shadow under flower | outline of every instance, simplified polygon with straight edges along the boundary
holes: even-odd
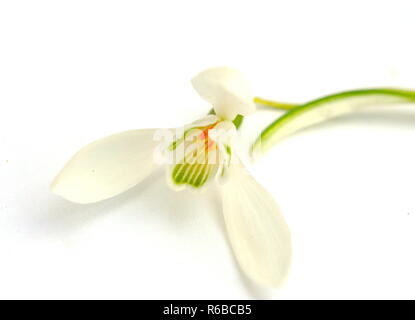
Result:
[[[154,216],[154,212],[163,213],[162,217],[158,216],[154,219],[164,219],[173,231],[179,234],[188,233],[190,229],[196,230],[200,229],[200,220],[197,214],[197,206],[209,204],[208,212],[211,212],[212,222],[228,247],[229,253],[232,257],[235,268],[239,273],[244,286],[253,299],[268,299],[269,295],[266,290],[256,285],[244,275],[233,255],[227,236],[227,232],[222,212],[222,203],[219,188],[212,188],[196,193],[186,190],[179,192],[173,191],[166,186],[164,170],[157,170],[138,185],[115,197],[97,203],[87,204],[76,204],[52,195],[48,195],[39,201],[37,208],[26,208],[23,203],[23,211],[34,213],[25,219],[25,230],[38,238],[56,238],[63,241],[74,234],[80,229],[103,217],[113,214],[123,214],[128,221],[140,224],[146,219],[145,215]],[[125,206],[134,205],[135,202],[140,202],[140,206],[147,208],[146,212],[137,212],[130,210],[121,210]],[[206,242],[210,241],[209,234],[205,234]],[[44,195],[44,190],[38,192]]]
[[[117,196],[100,202],[89,204],[77,204],[52,195],[46,199],[47,203],[38,207],[43,209],[38,211],[29,223],[33,232],[40,234],[45,237],[63,237],[72,233],[78,229],[99,218],[119,210],[124,205],[133,201],[140,200],[140,194],[145,190],[152,186],[161,176],[161,172],[155,172],[136,186],[125,192]]]

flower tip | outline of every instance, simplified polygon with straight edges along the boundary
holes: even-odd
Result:
[[[289,272],[289,270],[288,269],[285,273],[266,280],[258,281],[258,284],[264,287],[273,288],[275,288],[274,289],[283,287],[287,280]]]
[[[57,175],[52,182],[49,187],[50,191],[54,194],[64,199],[73,203],[82,204],[89,204],[98,202],[105,199],[110,197],[100,198],[92,196],[87,190],[83,188],[82,184],[74,183],[67,175],[66,178],[63,170],[62,172]]]
[[[54,194],[68,201],[75,203],[82,204],[86,204],[90,202],[84,201],[84,200],[72,197],[65,191],[65,187],[63,186],[61,182],[60,175],[58,175],[52,182],[49,187],[49,190]]]
[[[60,182],[59,184],[60,178],[60,174],[58,174],[53,180],[50,185],[49,188],[50,191],[54,194],[62,197],[60,187]]]

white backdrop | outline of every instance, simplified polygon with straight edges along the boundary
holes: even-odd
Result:
[[[250,167],[251,172],[276,198],[293,233],[293,263],[291,272],[283,287],[274,290],[259,288],[240,275],[226,241],[219,202],[214,190],[202,195],[169,191],[162,172],[156,173],[139,186],[118,197],[93,205],[72,204],[50,193],[48,185],[70,156],[86,143],[115,132],[143,127],[174,127],[195,120],[210,109],[192,90],[189,79],[204,68],[221,65],[233,66],[244,72],[258,95],[283,101],[301,102],[334,92],[361,87],[398,86],[415,89],[414,1],[257,1],[16,1],[0,1],[0,231],[0,298],[213,298],[217,299],[358,298],[415,298],[415,148],[415,111],[412,106],[376,109],[340,118],[302,132],[281,142],[263,159]],[[262,110],[246,120],[242,129],[254,135],[281,113]]]

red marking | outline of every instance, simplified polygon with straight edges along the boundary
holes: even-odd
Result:
[[[199,139],[204,140],[205,142],[205,151],[207,151],[212,148],[215,144],[215,142],[209,138],[209,130],[210,130],[215,127],[218,123],[218,122],[215,123],[203,129],[202,133],[199,135]]]

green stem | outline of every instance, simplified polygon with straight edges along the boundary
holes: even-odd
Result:
[[[276,109],[283,110],[291,110],[297,107],[300,104],[296,104],[284,103],[268,100],[259,97],[255,97],[254,99],[254,103],[262,105],[271,107]]]
[[[272,146],[285,137],[290,135],[302,129],[310,126],[359,109],[374,105],[387,105],[403,103],[415,102],[415,91],[399,89],[383,88],[378,88],[374,89],[367,89],[348,91],[326,96],[301,105],[287,112],[268,126],[260,135],[252,147],[252,152],[254,156],[258,156],[269,150]]]

